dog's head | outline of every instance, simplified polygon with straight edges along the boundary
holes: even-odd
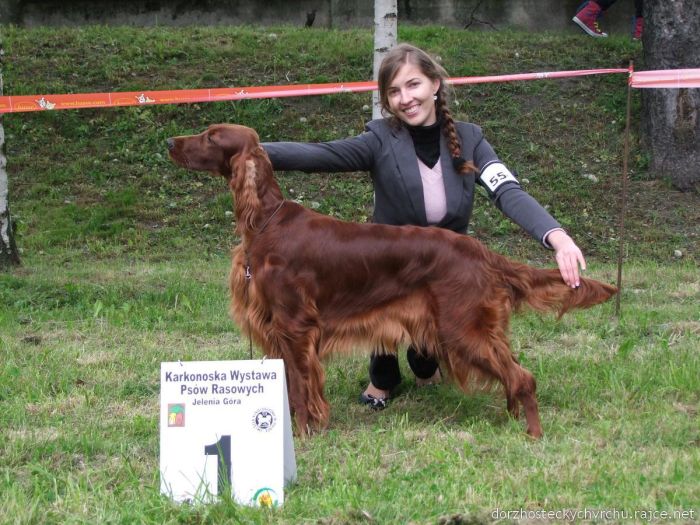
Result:
[[[222,176],[229,180],[234,177],[236,170],[244,168],[245,160],[261,149],[257,133],[252,129],[241,125],[225,124],[216,124],[210,126],[203,132],[196,135],[180,136],[167,139],[167,144],[170,156],[178,164],[186,168],[198,171],[208,171]]]
[[[252,129],[244,126],[231,124],[216,124],[210,126],[203,132],[197,135],[181,136],[166,139],[169,153],[174,162],[183,167],[198,171],[207,171],[225,177],[234,197],[238,228],[253,229],[258,221],[261,210],[267,206],[273,206],[284,198],[273,176],[272,167],[268,157],[261,145],[257,133]]]

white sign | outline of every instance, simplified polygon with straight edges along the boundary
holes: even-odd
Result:
[[[296,478],[296,465],[283,360],[265,360],[178,362],[161,362],[160,455],[161,491],[176,501],[211,502],[219,495],[228,491],[238,503],[247,505],[274,506],[283,505],[285,485]]]

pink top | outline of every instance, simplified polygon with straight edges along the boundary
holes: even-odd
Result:
[[[427,220],[428,224],[433,225],[438,223],[444,218],[447,209],[446,200],[446,195],[441,165],[439,160],[433,168],[430,168],[418,159],[418,164],[421,176],[423,187],[424,201]]]

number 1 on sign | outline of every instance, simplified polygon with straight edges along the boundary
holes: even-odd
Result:
[[[220,439],[216,443],[204,446],[204,451],[205,455],[213,455],[217,457],[217,492],[219,496],[223,495],[226,490],[231,490],[231,484],[232,480],[231,473],[231,435],[222,435]]]

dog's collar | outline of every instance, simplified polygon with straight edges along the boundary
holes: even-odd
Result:
[[[278,212],[281,209],[285,202],[283,199],[273,212],[266,220],[260,228],[258,229],[257,234],[261,234],[265,229],[271,221],[272,219]],[[247,248],[245,251],[245,277],[247,283],[252,277],[250,259]]]
[[[261,228],[259,229],[257,233],[259,234],[263,232],[272,219],[282,207],[286,201],[282,200],[278,206],[263,224]]]
[[[245,295],[246,309],[249,298],[248,297],[248,284],[252,278],[250,257],[246,248],[245,253],[245,264],[244,268],[245,272],[245,282],[246,284]],[[261,234],[265,229],[273,218],[282,207],[286,201],[282,200],[278,206],[263,224],[256,234]],[[252,339],[250,333],[250,320],[248,319],[249,328],[248,328],[250,359],[253,359],[253,352]]]

